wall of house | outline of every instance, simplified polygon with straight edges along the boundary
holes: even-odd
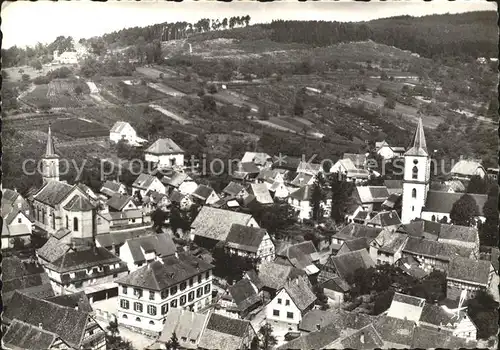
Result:
[[[464,315],[460,321],[458,323],[453,331],[453,335],[462,338],[466,339],[470,341],[475,341],[477,338],[477,328],[475,325],[467,315]]]
[[[290,197],[288,201],[292,208],[299,214],[297,215],[299,220],[310,219],[312,216],[312,208],[310,205],[309,201],[300,201],[296,199],[291,198]]]
[[[198,185],[196,182],[192,181],[184,181],[179,187],[178,189],[181,193],[186,194],[191,194],[195,191],[198,186]]]
[[[158,164],[159,167],[168,168],[174,166],[178,166],[183,167],[184,165],[184,155],[183,153],[177,154],[161,155],[157,155],[149,153],[145,153],[145,160],[149,162],[155,163],[159,163]],[[172,161],[174,162],[172,165]]]
[[[127,125],[120,133],[114,132],[110,132],[110,140],[114,142],[118,142],[121,140],[125,140],[129,142],[134,142],[137,136],[136,131],[129,125]]]
[[[282,289],[266,306],[266,317],[268,321],[271,321],[271,326],[273,321],[285,323],[291,326],[297,326],[300,322],[302,318],[301,312],[290,297],[286,291],[287,290]],[[279,315],[275,315],[275,311],[277,311]],[[287,315],[290,311],[291,315]],[[286,305],[288,300],[289,305]]]
[[[328,303],[332,306],[337,307],[344,302],[344,293],[335,291],[325,288],[324,289],[324,293],[328,298]]]
[[[394,152],[390,147],[386,146],[384,146],[377,151],[377,153],[385,159],[391,159],[395,157],[395,153]]]
[[[109,221],[98,214],[96,216],[96,234],[100,234],[109,233],[111,224]]]
[[[467,291],[467,299],[473,298],[478,290],[486,290],[487,286],[471,282],[461,281],[447,278],[447,298],[454,299],[458,300],[462,291],[465,290]]]
[[[185,290],[180,290],[181,283],[167,287],[168,295],[164,294],[162,298],[161,292],[148,290],[143,288],[139,288],[142,292],[141,298],[134,294],[134,287],[119,285],[118,298],[118,311],[117,316],[119,324],[127,326],[155,332],[161,332],[163,328],[163,322],[169,309],[173,307],[177,308],[190,309],[195,312],[209,305],[212,301],[212,274],[209,270],[207,279],[206,273],[201,274],[192,278],[192,285],[187,279]],[[148,306],[153,306],[157,309],[154,315],[148,313]],[[136,311],[134,308],[134,303],[140,303],[142,306],[142,311]],[[194,296],[192,301],[188,301],[190,292]],[[128,308],[124,307],[123,301],[128,301]],[[181,306],[180,304],[181,298],[185,300],[185,304]],[[173,289],[177,289],[173,295]],[[201,276],[200,281],[197,276]],[[199,291],[201,288],[201,295]]]
[[[411,253],[403,251],[401,255],[402,255],[402,257],[410,256],[414,258],[421,263],[420,267],[426,271],[429,272],[433,271],[435,269],[440,271],[447,272],[448,270],[449,261],[438,259],[434,257],[430,257],[418,255]]]
[[[207,199],[206,202],[206,204],[210,205],[215,203],[216,202],[220,199],[218,195],[217,195],[214,190]]]
[[[261,262],[268,261],[273,261],[275,258],[275,246],[271,239],[271,238],[267,232],[266,232],[265,236],[264,236],[262,241],[257,250],[257,255],[261,260]]]
[[[130,273],[138,269],[139,267],[140,266],[136,265],[132,256],[128,242],[127,240],[119,249],[120,254],[119,252],[120,259],[126,263],[128,268],[129,268]]]

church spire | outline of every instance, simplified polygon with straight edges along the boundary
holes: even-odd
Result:
[[[57,157],[57,155],[55,152],[54,148],[53,141],[52,137],[50,124],[49,123],[48,130],[48,137],[46,147],[45,157],[49,157],[47,158],[53,157]]]
[[[417,128],[415,132],[414,138],[409,150],[405,153],[405,155],[416,156],[428,156],[428,154],[425,137],[423,126],[422,119],[423,118],[419,117]]]

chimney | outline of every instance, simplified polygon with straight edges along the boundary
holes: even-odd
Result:
[[[320,324],[316,324],[316,329],[319,331],[321,329],[321,325]]]
[[[360,342],[363,344],[365,344],[365,339],[364,332],[362,332],[360,336]]]

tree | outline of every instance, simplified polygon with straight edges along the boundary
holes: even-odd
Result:
[[[351,196],[354,189],[354,184],[341,179],[339,173],[333,173],[330,178],[331,195],[332,199],[331,208],[331,216],[334,221],[338,224],[342,223],[345,219],[346,211],[350,203]]]
[[[107,332],[106,337],[106,349],[111,350],[134,350],[134,349],[131,343],[121,338],[119,334],[119,330],[117,320],[116,319],[109,321],[109,324],[106,328]]]
[[[210,94],[214,94],[217,93],[218,89],[217,91],[217,86],[214,84],[209,84],[207,88],[207,90]]]
[[[393,97],[390,97],[390,96],[386,98],[384,102],[384,107],[391,109],[395,109],[396,103],[396,102]]]
[[[22,74],[22,81],[25,82],[29,82],[30,80],[30,75],[26,74]]]
[[[388,80],[388,76],[386,72],[384,70],[381,74],[380,79],[386,81],[384,80]]]
[[[153,228],[155,232],[160,233],[162,232],[162,228],[165,222],[168,218],[168,213],[158,208],[151,214],[151,219],[153,223]]]
[[[326,198],[326,197],[324,193],[319,179],[317,178],[314,183],[312,187],[311,201],[312,211],[312,216],[314,220],[318,221],[322,216],[322,207],[321,205]]]
[[[410,294],[416,296],[423,298],[432,303],[443,300],[446,296],[446,276],[442,271],[434,270],[414,287],[411,290]]]
[[[38,60],[36,60],[31,63],[33,64],[31,64],[34,69],[38,70],[42,70],[43,68],[42,63]]]
[[[177,337],[175,331],[174,331],[170,339],[167,343],[166,346],[168,350],[178,350],[180,347],[180,345]]]
[[[280,230],[285,230],[289,227],[295,222],[295,218],[292,207],[287,203],[274,203],[270,206],[264,206],[260,204],[251,207],[251,213],[252,215],[258,223],[260,227],[264,228],[271,233],[275,233]]]
[[[456,225],[468,226],[472,226],[475,222],[475,217],[479,215],[479,209],[476,202],[472,196],[468,194],[463,194],[457,202],[454,203],[452,209],[450,213],[450,218],[452,223]]]
[[[273,348],[277,343],[277,339],[273,334],[273,330],[272,326],[268,323],[264,324],[259,330],[259,334],[260,333],[262,337],[261,342],[261,349],[264,350],[269,350]]]
[[[258,336],[254,336],[251,343],[250,348],[250,350],[259,350],[260,348],[260,340]]]
[[[24,240],[18,237],[14,237],[12,241],[13,247],[15,250],[21,250],[25,248],[25,244]]]
[[[489,186],[489,182],[485,179],[484,179],[477,175],[473,175],[469,181],[466,191],[468,193],[481,194],[485,194],[488,192]]]
[[[486,339],[498,333],[498,304],[488,292],[479,290],[473,298],[466,301],[464,306],[467,306],[468,315],[478,328],[477,333],[477,337],[480,339]]]
[[[488,198],[483,207],[483,214],[487,220],[480,226],[479,232],[480,244],[486,246],[492,246],[496,247],[498,245],[499,237],[499,231],[498,202],[498,186],[495,184],[489,192],[488,194]]]
[[[217,106],[215,100],[212,96],[206,95],[202,96],[203,108],[205,111],[212,112],[216,112],[217,110]]]
[[[83,90],[81,86],[79,85],[77,85],[74,90],[75,94],[80,95],[83,93]]]
[[[392,302],[394,294],[394,291],[388,290],[377,294],[377,295],[374,300],[373,316],[374,315],[378,315],[387,310],[390,306]]]

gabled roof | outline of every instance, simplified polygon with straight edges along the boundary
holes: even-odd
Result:
[[[398,193],[391,193],[388,198],[382,203],[382,207],[385,207],[390,209],[394,209],[396,205],[402,198],[402,194]]]
[[[223,189],[223,193],[224,193],[235,196],[238,195],[241,191],[245,189],[245,187],[238,183],[232,181]]]
[[[207,200],[210,195],[214,192],[214,189],[208,186],[201,184],[195,189],[195,190],[192,194],[192,196],[203,200]]]
[[[2,197],[1,199],[3,205],[5,203],[12,204],[20,195],[17,191],[9,189],[4,188],[3,190],[2,188]]]
[[[321,164],[311,163],[306,161],[302,161],[298,164],[296,172],[299,173],[305,173],[309,174],[314,175],[318,174],[321,170]]]
[[[441,224],[439,236],[439,239],[455,240],[458,241],[471,243],[475,243],[479,241],[478,230],[477,228],[457,225]]]
[[[342,243],[342,245],[344,245],[348,247],[350,251],[353,251],[363,249],[369,249],[369,243],[366,237],[361,237],[351,240],[347,240]]]
[[[442,260],[449,261],[453,256],[457,256],[465,257],[469,258],[473,252],[473,248],[462,247],[450,244],[422,238],[409,237],[407,242],[404,248],[403,247],[403,252],[412,253],[410,254],[419,255],[436,258]]]
[[[252,218],[251,214],[247,214],[204,206],[202,208],[191,225],[192,232],[195,236],[199,236],[221,241],[226,240],[232,225],[235,224],[247,225]]]
[[[293,279],[299,276],[305,275],[305,272],[292,266],[281,265],[274,262],[264,262],[259,266],[258,276],[261,281],[263,286],[272,289],[277,290],[283,287],[288,279]]]
[[[258,276],[256,271],[252,269],[252,270],[247,271],[244,276],[244,278],[246,278],[250,280],[256,287],[259,290],[261,290],[263,286],[263,284],[259,277]]]
[[[119,191],[122,184],[116,181],[112,181],[108,180],[103,184],[101,191],[105,188],[113,192],[117,192]]]
[[[300,276],[292,280],[288,280],[284,287],[283,287],[294,303],[301,312],[302,312],[315,302],[317,298],[313,291],[312,292],[312,287],[307,277],[303,276]]]
[[[403,187],[403,181],[401,180],[384,180],[384,185],[387,189],[389,193],[389,194],[396,193],[402,193]]]
[[[70,211],[76,212],[87,211],[94,209],[94,207],[90,201],[86,198],[78,194],[75,194],[71,199],[64,207],[65,210]]]
[[[160,234],[153,234],[146,236],[137,237],[128,239],[126,242],[128,245],[134,263],[146,261],[146,259],[143,253],[154,252],[156,256],[163,257],[174,255],[176,252],[176,247],[170,235],[166,233]]]
[[[344,159],[350,159],[356,168],[362,168],[366,163],[367,159],[367,155],[365,154],[358,154],[348,153],[344,153],[343,158]]]
[[[453,193],[437,191],[428,191],[424,211],[442,213],[450,213],[455,202],[459,200],[464,194],[462,193]],[[478,207],[479,211],[479,215],[483,216],[483,207],[487,200],[489,196],[481,194],[468,194],[474,199]]]
[[[441,348],[448,349],[471,348],[475,348],[477,343],[474,341],[467,341],[466,339],[453,336],[451,332],[440,331],[427,327],[420,326],[415,328],[414,333],[412,341],[410,348]]]
[[[339,159],[338,161],[344,168],[347,172],[352,172],[357,171],[356,165],[354,163],[350,158]]]
[[[396,211],[392,210],[393,211],[388,211],[380,212],[373,217],[373,218],[368,221],[368,224],[371,224],[383,227],[400,225],[401,223],[400,219]]]
[[[345,293],[349,291],[350,287],[348,283],[343,279],[338,276],[331,276],[333,277],[323,282],[322,285],[323,288],[335,291],[341,293]]]
[[[330,344],[337,340],[341,336],[342,329],[333,323],[329,323],[323,327],[323,325],[320,330],[316,330],[316,328],[310,333],[303,335],[284,344],[278,347],[277,349],[282,350],[300,350],[323,349],[328,348]],[[307,313],[304,317],[305,317],[316,310],[314,310]]]
[[[394,232],[390,230],[383,230],[371,243],[376,243],[377,249],[380,251],[388,253],[393,254],[400,250],[405,244],[408,238],[408,235],[397,232]]]
[[[267,187],[264,183],[251,183],[250,188],[252,193],[256,198],[257,202],[261,204],[270,204],[274,203],[274,202],[271,196]]]
[[[287,170],[279,169],[274,169],[266,168],[262,169],[256,179],[263,180],[271,182],[274,181],[274,180],[278,174],[280,174],[284,175],[286,171]]]
[[[334,265],[338,275],[344,279],[353,274],[358,268],[366,269],[375,265],[368,252],[365,248],[358,250],[346,253],[340,255],[332,256],[329,259]]]
[[[366,237],[364,238],[372,239],[376,237],[383,229],[379,227],[371,227],[356,223],[350,223],[332,237],[339,238],[345,240],[349,240],[357,238]]]
[[[188,195],[182,193],[176,189],[175,189],[170,193],[169,200],[173,203],[179,203],[186,198],[190,199]]]
[[[231,248],[247,251],[253,252],[257,252],[258,249],[263,239],[267,232],[266,230],[261,228],[251,227],[245,225],[237,224],[232,224],[226,239],[226,245]]]
[[[385,201],[389,196],[389,192],[385,186],[357,186],[356,189],[358,196],[362,203],[381,203]]]
[[[491,266],[491,262],[486,260],[476,260],[455,256],[450,261],[447,278],[452,279],[470,282],[487,286],[489,281],[489,275]]]
[[[409,348],[412,342],[414,330],[416,326],[415,322],[411,321],[388,316],[382,315],[377,317],[373,324],[374,327],[384,342],[394,344],[403,345]]]
[[[448,309],[442,306],[434,304],[426,303],[424,307],[419,321],[422,323],[426,323],[434,325],[439,327],[456,328],[456,326],[463,317],[467,315],[466,310],[460,310],[458,314],[453,310]]]
[[[26,350],[35,349],[41,350],[52,349],[53,344],[59,337],[54,333],[15,319],[12,322],[3,336],[2,342],[6,349]]]
[[[71,191],[73,187],[63,182],[57,181],[48,181],[45,186],[44,186],[34,195],[34,199],[39,201],[52,207],[54,207],[60,203]]]
[[[159,139],[154,142],[145,152],[145,153],[149,153],[159,155],[164,155],[173,154],[184,153],[184,150],[177,145],[174,141],[169,138],[162,138],[164,139]]]
[[[294,186],[303,186],[308,184],[314,177],[314,175],[305,173],[301,172],[303,173],[297,173],[296,177],[292,180],[290,184]]]
[[[410,146],[409,150],[405,153],[405,155],[412,156],[428,156],[428,153],[422,120],[422,118],[419,118],[419,119],[412,143]]]
[[[106,203],[109,207],[115,210],[119,211],[123,210],[128,203],[133,200],[132,197],[133,196],[123,195],[119,193],[115,193]]]
[[[188,348],[196,349],[199,341],[206,326],[210,314],[203,314],[177,308],[172,308],[166,315],[164,326],[158,341],[162,343],[168,343],[175,332],[180,345],[184,348]],[[193,345],[191,339],[195,341]]]
[[[395,292],[393,299],[393,302],[397,302],[415,306],[424,308],[423,307],[425,304],[425,299],[405,294]]]
[[[276,252],[276,255],[286,257],[291,264],[295,267],[300,269],[304,269],[313,263],[313,261],[318,260],[318,253],[312,241],[306,241],[291,245],[288,245]]]
[[[58,157],[58,156],[55,152],[51,130],[50,124],[49,123],[48,131],[48,135],[47,139],[46,148],[44,156],[45,158],[49,158]]]
[[[135,286],[147,289],[159,291],[174,285],[212,269],[213,265],[207,263],[201,259],[197,258],[186,252],[182,252],[175,256],[169,256],[153,262],[132,272],[128,275],[116,281],[117,283],[131,286]]]
[[[56,260],[65,254],[70,250],[69,246],[55,238],[51,236],[43,246],[36,251],[37,255],[46,261],[51,262]]]
[[[229,287],[229,292],[232,298],[236,304],[240,312],[244,312],[254,305],[261,301],[257,288],[250,280],[244,278],[239,281],[233,285]]]
[[[408,224],[401,225],[398,229],[399,232],[405,233],[412,237],[419,237],[417,238],[423,237],[427,239],[433,240],[437,240],[440,233],[441,228],[441,224],[437,222],[430,221],[418,219],[413,221]]]
[[[173,187],[178,188],[183,182],[192,180],[188,174],[184,172],[181,172],[175,171],[169,176],[164,176],[161,181],[165,184]]]
[[[348,349],[370,349],[381,348],[384,346],[384,342],[372,324],[370,324],[362,328],[350,335],[341,340],[340,342],[343,348]]]
[[[89,317],[89,313],[58,305],[48,301],[30,297],[15,291],[8,308],[4,310],[3,315],[4,321],[11,321],[15,319],[37,327],[41,324],[43,330],[56,334],[64,341],[73,347],[80,348]]]
[[[131,125],[127,122],[121,121],[117,121],[113,126],[110,131],[110,133],[119,133],[123,131],[126,127],[131,127]]]
[[[251,152],[245,152],[241,160],[242,163],[251,162],[252,162],[258,165],[265,165],[266,163],[267,162],[272,160],[271,156],[265,153]]]
[[[81,291],[76,293],[71,294],[59,295],[46,298],[49,301],[59,305],[64,306],[86,312],[92,313],[93,309],[85,292]]]
[[[148,189],[151,184],[155,181],[156,177],[151,175],[142,173],[137,178],[132,185],[132,187],[142,189]]]
[[[121,262],[121,260],[105,248],[100,247],[98,248],[91,248],[79,250],[68,251],[63,255],[51,262],[48,266],[52,269],[60,273],[69,271],[85,269],[87,268],[100,266],[106,264],[111,264]]]
[[[455,174],[469,176],[477,175],[477,173],[478,169],[482,169],[485,173],[486,172],[480,163],[475,161],[469,160],[461,160],[453,166],[450,172],[451,174]]]
[[[112,232],[104,234],[99,234],[95,236],[96,241],[103,247],[112,247],[113,245],[118,246],[124,244],[126,240],[133,238],[154,234],[154,232],[148,229],[142,229],[138,230],[119,232]]]
[[[290,193],[289,197],[301,201],[310,201],[312,197],[312,186],[307,185],[300,188]]]
[[[232,318],[215,313],[211,313],[209,319],[209,320],[200,340],[199,347],[205,349],[237,349],[241,348],[244,337],[249,333],[249,329],[252,327],[249,321]]]

